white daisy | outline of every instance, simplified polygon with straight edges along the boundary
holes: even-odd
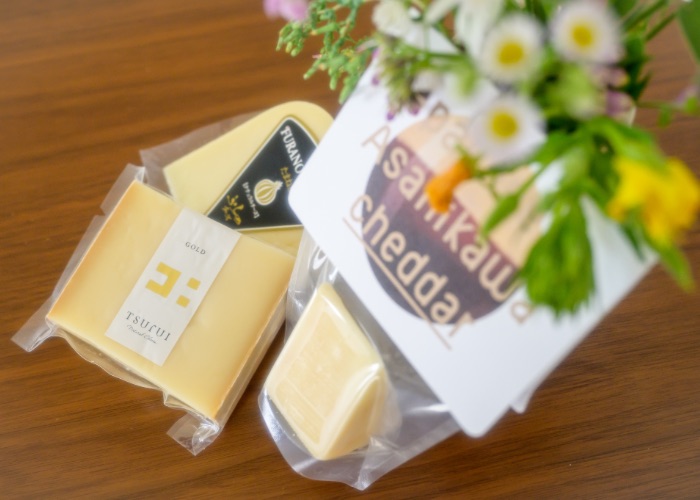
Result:
[[[402,37],[412,28],[412,22],[407,6],[400,0],[381,0],[373,10],[372,19],[379,32],[394,37]]]
[[[514,14],[504,18],[490,30],[485,39],[478,61],[483,72],[488,76],[499,82],[512,83],[523,80],[530,76],[538,67],[542,57],[542,31],[538,22],[530,16],[522,14]]]
[[[479,54],[485,34],[497,19],[503,7],[503,0],[436,0],[430,4],[425,14],[425,21],[429,24],[433,24],[442,19],[452,10],[456,7],[457,11],[454,22],[455,38],[464,43],[473,56]]]
[[[619,21],[605,4],[597,1],[574,0],[564,4],[560,11],[553,19],[551,25],[552,42],[557,51],[570,60],[606,64],[618,61],[622,54]]]
[[[544,129],[544,124],[540,111],[534,104],[522,97],[514,95],[503,95],[491,102],[473,121],[468,134],[470,150],[480,157],[480,162],[483,167],[516,162],[523,160],[539,146],[545,138]]]

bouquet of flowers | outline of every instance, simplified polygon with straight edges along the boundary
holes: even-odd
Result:
[[[657,107],[662,125],[668,123],[676,113],[699,115],[698,79],[673,102],[646,102],[642,96],[649,82],[647,43],[672,22],[678,21],[696,58],[700,61],[700,4],[696,2],[609,0],[518,0],[265,0],[265,8],[269,15],[281,15],[289,21],[280,32],[278,48],[298,56],[309,37],[321,37],[322,46],[306,76],[322,71],[329,73],[331,89],[342,83],[341,101],[349,96],[367,66],[374,61],[377,82],[388,89],[387,114],[417,111],[428,93],[441,86],[468,97],[480,86],[489,85],[493,95],[469,125],[467,147],[459,146],[459,161],[430,180],[425,190],[434,211],[448,211],[454,189],[462,182],[478,178],[491,187],[497,203],[481,229],[484,237],[518,209],[524,194],[548,169],[558,169],[558,182],[541,200],[532,215],[544,216],[549,225],[532,247],[519,275],[533,304],[550,307],[556,314],[573,313],[587,301],[595,289],[591,248],[583,205],[591,204],[616,223],[640,256],[651,249],[681,286],[688,289],[694,284],[680,246],[700,207],[700,185],[683,161],[664,155],[652,135],[631,123],[636,107]],[[527,166],[531,174],[514,191],[498,192],[495,179]],[[358,37],[354,32],[362,8],[371,7],[375,32]],[[428,35],[442,38],[444,50],[436,50],[426,42]]]

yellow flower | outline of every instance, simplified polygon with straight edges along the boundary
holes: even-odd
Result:
[[[691,227],[700,208],[700,185],[686,165],[676,158],[668,159],[664,170],[658,170],[644,163],[624,157],[615,157],[613,164],[620,177],[620,183],[617,190],[607,208],[608,214],[616,220],[624,220],[630,211],[639,210],[644,226],[649,237],[658,244],[669,245],[679,240],[683,232]]]
[[[448,169],[433,177],[424,188],[431,208],[437,212],[446,213],[449,209],[453,196],[453,192],[457,185],[463,181],[468,180],[471,176],[471,169],[465,158],[459,160]]]

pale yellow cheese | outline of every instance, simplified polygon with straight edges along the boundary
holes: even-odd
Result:
[[[242,392],[258,361],[263,334],[272,315],[284,297],[293,264],[292,256],[269,245],[241,236],[193,317],[183,332],[163,366],[159,366],[106,336],[107,329],[181,209],[179,205],[164,195],[135,181],[122,197],[48,314],[47,319],[72,335],[89,344],[207,418],[216,419],[231,409]]]
[[[267,379],[265,387],[271,400],[312,456],[321,460],[336,458],[368,444],[370,437],[381,427],[382,411],[388,394],[388,378],[381,358],[352,317],[331,285],[323,284],[318,289],[296,325]]]
[[[227,133],[165,167],[163,172],[170,192],[174,198],[188,207],[201,213],[208,213],[259,150],[278,125],[288,118],[294,118],[303,126],[318,143],[332,123],[332,118],[325,110],[311,103],[295,101],[276,106],[258,115]],[[252,237],[267,242],[295,255],[300,241],[302,231],[300,227],[255,230],[241,230]]]

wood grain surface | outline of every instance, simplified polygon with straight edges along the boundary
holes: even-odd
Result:
[[[278,337],[218,441],[194,458],[165,434],[180,413],[164,407],[157,393],[117,381],[77,356],[62,339],[50,339],[29,355],[9,339],[48,297],[73,250],[117,175],[127,163],[139,163],[139,150],[166,142],[200,126],[295,99],[313,101],[335,114],[339,106],[323,75],[304,82],[301,76],[311,60],[311,49],[295,60],[273,50],[281,22],[265,19],[259,0],[0,0],[0,274],[4,287],[0,333],[0,498],[228,497],[436,497],[696,497],[700,495],[700,327],[698,294],[684,294],[657,266],[538,389],[525,415],[510,413],[483,439],[453,436],[382,478],[362,494],[342,484],[311,481],[295,474],[279,454],[259,416],[257,399],[264,377],[282,344]],[[678,33],[674,28],[653,42],[655,79],[648,96],[672,98],[686,85],[694,69]],[[682,118],[664,130],[655,129],[655,114],[639,112],[638,121],[656,131],[666,152],[685,159],[697,175],[700,171],[700,122]],[[684,245],[696,276],[700,276],[700,229],[697,224]]]

